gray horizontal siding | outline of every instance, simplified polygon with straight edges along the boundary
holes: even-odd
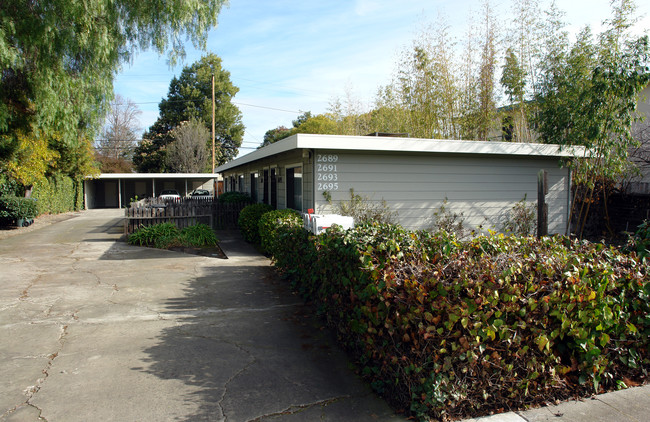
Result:
[[[430,154],[375,154],[329,151],[316,151],[316,155],[337,155],[338,161],[324,164],[336,164],[336,177],[328,176],[319,189],[318,171],[314,173],[316,193],[317,212],[333,212],[337,202],[349,200],[351,188],[355,193],[376,201],[385,200],[391,210],[397,212],[399,222],[406,227],[416,229],[428,228],[432,225],[434,212],[440,208],[446,198],[448,202],[447,208],[451,211],[464,214],[466,226],[471,229],[482,227],[498,230],[502,227],[504,217],[514,205],[525,197],[531,203],[537,203],[537,172],[542,169],[549,171],[549,232],[565,232],[568,196],[567,170],[559,168],[557,159],[479,156],[438,156]],[[324,190],[329,191],[334,207],[328,206],[322,195]],[[336,190],[324,188],[333,187],[332,183],[336,183]]]

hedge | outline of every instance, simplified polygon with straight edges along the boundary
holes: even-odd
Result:
[[[31,197],[37,199],[37,203],[39,214],[49,213],[54,214],[83,209],[83,182],[74,180],[64,175],[57,174],[35,185]]]
[[[634,252],[628,254],[602,244],[582,243],[562,237],[531,238],[498,235],[482,236],[462,243],[447,233],[410,232],[393,225],[365,225],[346,231],[331,229],[319,236],[309,234],[297,223],[284,223],[274,230],[273,264],[307,300],[313,301],[357,363],[359,371],[396,409],[401,409],[422,420],[472,417],[533,406],[556,400],[629,386],[644,381],[650,368],[650,287],[647,264],[642,264]]]
[[[18,197],[13,195],[0,196],[0,225],[6,225],[15,220],[24,219],[30,219],[35,217],[38,214],[36,202],[31,198]]]
[[[252,198],[246,193],[235,191],[228,191],[230,192],[225,192],[218,196],[218,201],[221,203],[252,203]]]
[[[272,256],[279,252],[278,234],[282,228],[287,227],[302,226],[302,216],[298,211],[291,209],[282,209],[280,210],[274,210],[263,214],[260,218],[258,225],[261,246],[264,251]]]
[[[273,207],[267,204],[260,203],[258,204],[252,204],[243,208],[240,213],[238,219],[238,225],[245,240],[250,243],[259,244],[261,241],[259,230],[259,221],[264,214],[273,210]]]

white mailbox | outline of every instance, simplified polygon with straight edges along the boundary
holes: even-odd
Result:
[[[303,226],[306,230],[311,231],[313,232],[312,227],[314,218],[319,217],[323,217],[323,215],[319,215],[313,214],[304,213],[302,214],[303,218]]]
[[[320,234],[327,229],[335,225],[337,225],[344,229],[349,229],[354,227],[354,221],[353,217],[347,216],[335,215],[323,215],[313,216],[311,220],[311,227],[310,231],[316,235]]]

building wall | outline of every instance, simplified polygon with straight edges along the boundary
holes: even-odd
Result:
[[[277,209],[283,209],[287,207],[286,168],[298,165],[302,167],[303,185],[302,183],[303,197],[302,211],[306,211],[309,208],[313,207],[311,200],[313,192],[312,175],[312,167],[310,163],[309,152],[304,158],[301,150],[299,150],[261,160],[238,167],[229,171],[224,172],[223,176],[226,181],[226,191],[230,191],[235,190],[251,194],[251,182],[250,173],[258,173],[256,190],[258,203],[263,202],[264,182],[270,185],[270,174],[272,169],[275,169],[277,184]],[[264,180],[264,170],[268,170],[269,174],[269,178]],[[230,181],[232,177],[235,181],[234,186]],[[243,177],[243,183],[239,182]]]
[[[409,229],[426,229],[434,224],[434,214],[447,199],[447,210],[465,215],[465,227],[500,230],[505,216],[517,202],[525,198],[532,204],[537,204],[537,174],[541,168],[548,171],[549,192],[546,199],[549,206],[549,233],[565,233],[568,211],[569,179],[567,170],[559,168],[557,159],[519,157],[467,156],[455,155],[365,153],[316,150],[314,163],[315,169],[315,213],[336,213],[338,202],[350,199],[350,191],[374,201],[385,200],[391,211],[398,212],[398,222]],[[323,191],[330,197],[330,202],[323,195]]]
[[[447,209],[465,216],[464,226],[469,229],[500,230],[505,217],[515,204],[525,198],[529,204],[535,205],[537,200],[537,175],[540,169],[547,170],[549,191],[546,199],[549,211],[549,233],[565,233],[569,203],[569,171],[559,167],[559,159],[521,156],[482,156],[391,153],[375,153],[347,151],[321,150],[307,151],[293,151],[250,163],[225,172],[224,177],[234,177],[235,190],[239,190],[239,177],[244,175],[243,192],[251,193],[249,173],[258,172],[258,202],[263,202],[263,170],[275,167],[278,175],[278,209],[286,208],[286,168],[290,165],[302,163],[303,175],[303,211],[313,207],[317,214],[337,213],[337,203],[350,199],[350,190],[372,201],[386,201],[391,211],[397,212],[397,221],[408,229],[425,229],[433,226],[435,214],[447,199]]]

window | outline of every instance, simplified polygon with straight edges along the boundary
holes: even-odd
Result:
[[[245,193],[245,184],[244,175],[239,175],[238,178],[238,191],[243,193],[244,191]]]
[[[287,208],[295,209],[299,211],[303,211],[302,196],[302,166],[287,168],[286,170]]]

